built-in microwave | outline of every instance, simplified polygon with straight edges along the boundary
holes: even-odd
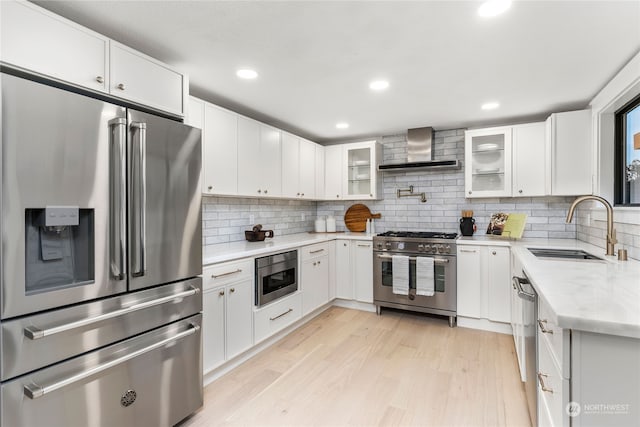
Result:
[[[286,252],[258,258],[256,258],[255,263],[256,280],[255,287],[255,304],[259,307],[291,293],[295,292],[298,288],[297,271],[297,250]]]

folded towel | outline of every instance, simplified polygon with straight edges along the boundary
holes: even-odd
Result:
[[[392,255],[392,293],[400,295],[408,295],[409,291],[409,256]]]
[[[416,295],[427,296],[434,296],[434,258],[426,257],[416,257]]]

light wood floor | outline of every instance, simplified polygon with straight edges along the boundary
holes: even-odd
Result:
[[[524,391],[520,381],[512,336],[457,327],[449,329],[446,318],[431,318],[416,314],[386,310],[379,317],[372,313],[333,307],[266,350],[205,388],[204,407],[179,427],[197,427],[218,425],[327,426],[357,425],[406,426],[530,426]]]

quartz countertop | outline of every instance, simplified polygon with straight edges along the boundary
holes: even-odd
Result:
[[[273,237],[261,242],[238,241],[234,242],[205,246],[203,250],[203,266],[247,257],[254,257],[288,250],[307,245],[339,239],[360,240],[372,240],[373,235],[364,233],[345,232],[343,233],[300,233]]]
[[[533,239],[507,240],[494,236],[462,237],[457,241],[458,245],[508,245],[520,261],[524,270],[539,296],[551,309],[559,327],[590,332],[640,338],[640,262],[635,260],[620,261],[614,256],[605,256],[605,249],[581,241],[570,239]],[[604,259],[603,261],[591,260],[573,260],[538,258],[528,251],[528,247],[580,249]]]

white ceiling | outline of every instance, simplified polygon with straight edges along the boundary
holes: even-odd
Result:
[[[640,1],[516,1],[505,14],[490,19],[477,16],[477,1],[81,1],[35,1],[46,8],[179,68],[190,76],[191,94],[322,143],[402,133],[408,128],[432,126],[437,130],[519,122],[544,118],[547,113],[585,107],[593,97],[640,48]],[[259,76],[255,81],[239,81],[234,72],[242,66],[257,69]],[[390,80],[390,87],[382,93],[372,93],[367,86],[371,80],[380,77]],[[480,104],[495,100],[502,104],[498,110],[482,111]],[[350,122],[349,130],[335,129],[336,122]]]

